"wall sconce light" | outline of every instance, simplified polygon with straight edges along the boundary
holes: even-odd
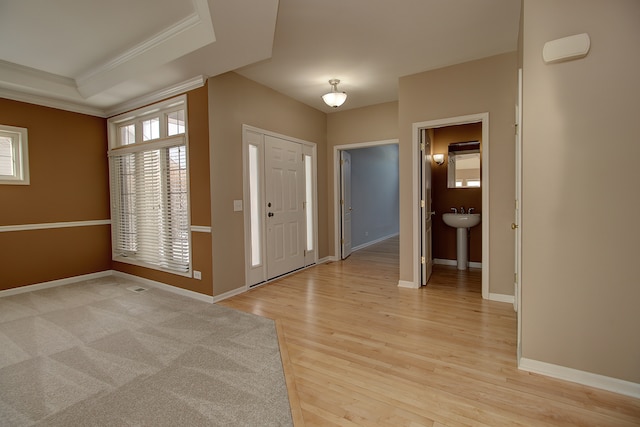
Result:
[[[438,165],[442,165],[444,162],[444,154],[434,154],[433,157],[434,162]]]
[[[337,84],[341,81],[337,79],[332,79],[328,81],[332,88],[331,92],[326,93],[322,97],[324,101],[327,105],[331,107],[336,108],[342,105],[346,100],[347,96],[346,92],[339,92],[337,88]]]

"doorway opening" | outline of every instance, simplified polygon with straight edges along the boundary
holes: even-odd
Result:
[[[346,259],[352,251],[362,249],[399,234],[398,139],[341,145],[334,147],[334,243],[335,259]]]
[[[425,140],[425,135],[433,134],[431,130],[453,126],[479,123],[482,127],[482,140],[481,177],[482,187],[481,206],[482,218],[481,222],[482,248],[482,298],[489,299],[489,179],[489,113],[480,113],[472,115],[456,117],[413,123],[412,160],[413,176],[412,180],[414,188],[413,197],[413,227],[416,231],[413,236],[413,266],[414,276],[413,287],[417,288],[425,284],[428,279],[428,273],[424,267],[433,261],[424,258],[432,256],[430,249],[431,242],[430,235],[424,235],[425,224],[429,223],[428,217],[432,215],[441,215],[446,212],[437,212],[425,209],[424,194],[425,180],[430,181],[430,170],[426,171],[429,176],[425,176],[425,164],[430,162],[431,154],[435,154],[430,151],[424,154],[421,150],[421,145]],[[424,159],[426,154],[429,158],[428,162]]]

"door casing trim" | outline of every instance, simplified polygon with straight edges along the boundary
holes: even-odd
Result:
[[[312,142],[281,134],[249,125],[243,123],[242,127],[243,197],[244,244],[245,262],[245,278],[244,289],[248,290],[256,284],[269,282],[265,276],[263,281],[252,285],[250,278],[250,261],[251,254],[250,237],[250,224],[248,172],[247,166],[248,162],[248,147],[249,143],[246,135],[248,131],[281,139],[300,144],[303,146],[303,155],[305,152],[304,147],[310,148],[311,152],[313,172],[312,176],[313,182],[313,202],[314,206],[313,215],[313,231],[315,244],[312,263],[305,263],[305,267],[318,263],[318,205],[317,182],[317,144]],[[263,252],[266,257],[266,236],[263,235]]]
[[[386,145],[399,145],[399,139],[390,139],[388,140],[383,140],[337,145],[333,147],[333,189],[334,195],[333,199],[334,211],[334,259],[338,261],[341,257],[341,246],[340,242],[341,238],[341,232],[340,191],[340,151]]]
[[[421,237],[416,230],[420,230],[420,211],[419,164],[420,160],[419,151],[419,130],[474,123],[482,123],[482,246],[482,299],[489,299],[489,225],[490,221],[489,208],[489,112],[412,123],[412,143],[411,147],[412,165],[412,222],[413,226],[412,249],[413,283],[415,288],[420,288],[420,259]],[[406,280],[398,286],[407,287]]]

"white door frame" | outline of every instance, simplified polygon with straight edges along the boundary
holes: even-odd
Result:
[[[412,197],[413,245],[413,282],[411,287],[420,288],[420,273],[421,265],[420,254],[422,238],[417,231],[421,229],[419,223],[421,219],[419,164],[420,160],[419,139],[420,129],[436,128],[482,122],[482,128],[482,260],[482,298],[489,299],[489,187],[489,112],[475,114],[420,122],[413,123],[412,129],[413,131],[411,152],[412,160]],[[407,287],[407,282],[401,281],[398,286]]]
[[[390,139],[388,140],[384,140],[338,145],[333,147],[333,155],[334,175],[333,177],[334,189],[334,253],[333,260],[338,261],[341,257],[341,247],[340,238],[341,223],[340,200],[340,184],[341,180],[340,175],[340,152],[344,150],[348,150],[371,147],[377,146],[399,144],[399,139]]]
[[[341,249],[340,258],[345,259],[352,253],[351,216],[352,209],[351,204],[351,156],[348,150],[341,150],[340,155],[341,159],[340,164],[341,192],[340,198],[341,214],[341,230],[340,234],[341,242]],[[348,174],[344,172],[348,170]],[[346,232],[348,227],[348,233]]]
[[[256,274],[261,274],[262,279],[259,283],[268,283],[265,258],[266,254],[266,224],[263,206],[260,207],[262,234],[262,265],[256,268],[251,266],[251,213],[250,209],[249,172],[249,148],[250,142],[249,133],[261,134],[263,144],[265,135],[301,144],[303,148],[303,155],[310,153],[313,171],[312,176],[313,210],[312,208],[313,226],[314,250],[309,256],[314,259],[310,262],[305,261],[305,266],[318,263],[318,208],[317,185],[317,145],[311,142],[243,124],[242,128],[243,184],[244,241],[245,265],[245,291],[254,285]],[[264,182],[260,183],[261,199],[265,193]],[[255,269],[262,270],[256,273]]]
[[[516,157],[515,161],[516,165],[516,187],[515,191],[516,199],[514,224],[516,225],[515,232],[515,273],[514,306],[517,312],[517,360],[519,365],[522,354],[521,335],[522,337],[522,116],[522,99],[523,94],[522,77],[522,68],[518,69],[518,93],[516,111]]]

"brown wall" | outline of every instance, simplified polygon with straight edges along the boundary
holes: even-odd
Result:
[[[513,220],[513,203],[515,192],[514,108],[516,100],[517,76],[517,53],[513,52],[401,78],[399,92],[400,160],[400,280],[414,282],[413,265],[419,254],[413,254],[412,237],[414,232],[412,218],[412,158],[411,151],[413,123],[489,112],[489,154],[490,158],[489,183],[489,268],[489,293],[513,295],[514,237],[510,227]]]
[[[242,128],[244,124],[311,142],[317,144],[317,160],[319,257],[324,257],[328,254],[326,206],[327,196],[326,114],[234,73],[228,73],[209,79],[211,199],[213,274],[213,296],[235,290],[245,285],[244,217],[242,212],[233,212],[233,200],[243,200]]]
[[[640,156],[638,108],[640,85],[638,81],[640,34],[640,3],[636,0],[561,2],[553,0],[524,0],[524,67],[522,271],[522,357],[633,382],[640,383],[640,283],[637,266],[640,223],[631,220],[640,209],[638,160]],[[591,50],[585,58],[557,64],[544,64],[541,53],[545,42],[584,31],[591,37]]]
[[[445,163],[441,165],[432,164],[432,210],[436,212],[433,218],[433,258],[452,260],[456,260],[456,229],[445,225],[442,218],[443,213],[451,212],[452,207],[459,209],[462,205],[466,209],[473,207],[475,213],[482,213],[482,188],[476,188],[452,189],[447,186],[448,145],[452,143],[470,141],[482,141],[482,123],[460,125],[433,129],[432,148],[432,153],[441,153],[445,155]],[[482,262],[482,229],[480,225],[470,229],[469,246],[469,262]]]
[[[0,226],[110,219],[108,181],[106,119],[0,98],[0,124],[27,128],[30,172],[30,186],[0,185]],[[96,226],[24,231],[0,232],[0,290],[108,270],[111,268],[110,242],[110,227],[106,225]]]
[[[191,224],[195,226],[211,226],[210,201],[209,157],[208,87],[206,86],[187,92],[189,165],[190,187]],[[202,272],[202,279],[200,280],[119,262],[113,262],[113,269],[119,271],[200,293],[213,296],[213,283],[211,245],[211,233],[192,232],[192,269]]]
[[[338,256],[341,254],[335,250],[336,245],[335,234],[334,211],[335,207],[334,182],[335,170],[338,165],[333,163],[334,150],[335,146],[366,142],[370,142],[394,139],[398,139],[398,102],[390,102],[372,106],[332,113],[327,116],[327,148],[326,152],[327,160],[327,183],[328,193],[326,209],[328,220],[329,255]]]

